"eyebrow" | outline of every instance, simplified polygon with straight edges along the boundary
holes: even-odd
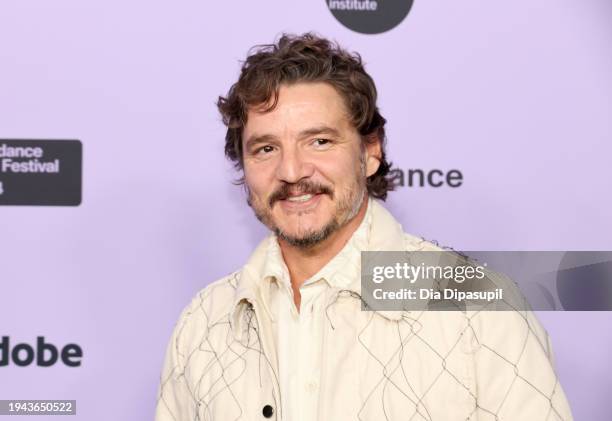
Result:
[[[339,131],[331,127],[325,125],[321,125],[303,130],[298,134],[298,138],[301,139],[309,137],[316,135],[324,135],[339,136]],[[265,143],[273,141],[278,140],[277,136],[271,134],[267,134],[259,135],[255,134],[250,136],[245,143],[245,149],[248,150],[255,145],[261,143]]]

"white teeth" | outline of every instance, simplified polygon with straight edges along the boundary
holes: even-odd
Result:
[[[304,195],[292,197],[289,197],[287,200],[294,202],[304,202],[312,198],[314,196],[311,194],[306,194]]]

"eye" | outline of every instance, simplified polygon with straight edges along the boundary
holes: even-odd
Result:
[[[264,155],[269,153],[273,151],[274,149],[275,148],[271,145],[265,145],[255,150],[255,155]]]
[[[314,139],[313,146],[317,149],[326,149],[330,147],[332,143],[333,142],[329,139],[321,138]]]

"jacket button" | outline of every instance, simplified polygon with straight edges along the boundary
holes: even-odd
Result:
[[[265,405],[262,410],[262,413],[265,418],[270,418],[273,416],[274,410],[272,406],[270,405]]]

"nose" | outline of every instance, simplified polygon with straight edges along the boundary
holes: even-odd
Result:
[[[287,148],[282,151],[276,170],[276,176],[278,180],[290,183],[295,183],[305,178],[312,176],[314,172],[314,165],[307,160],[299,150],[298,148]]]

